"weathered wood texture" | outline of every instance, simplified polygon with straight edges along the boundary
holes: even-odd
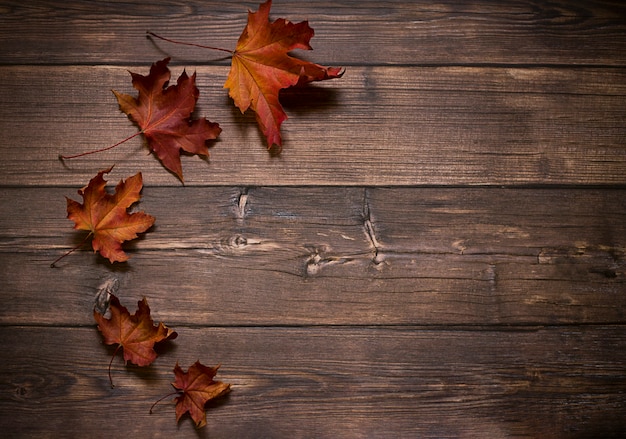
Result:
[[[163,346],[160,357],[148,369],[124,368],[120,359],[113,363],[112,376],[116,387],[111,390],[106,370],[111,350],[100,345],[100,336],[94,328],[38,328],[18,326],[0,329],[0,349],[14,353],[3,361],[1,412],[13,415],[0,418],[1,431],[32,437],[99,437],[115,430],[131,437],[197,437],[189,418],[176,427],[172,404],[163,401],[150,416],[149,409],[154,401],[171,391],[171,363],[178,359],[190,365],[201,351],[206,362],[223,362],[218,377],[234,384],[234,389],[225,400],[210,405],[209,426],[197,436],[210,438],[309,437],[472,437],[594,437],[605,432],[607,438],[623,426],[626,350],[614,349],[626,337],[624,326],[506,330],[483,328],[447,330],[415,327],[367,328],[179,328],[179,341],[173,346]],[[56,346],[42,358],[41,345]]]
[[[317,33],[313,43],[315,59],[321,62],[349,65],[432,64],[521,64],[610,65],[623,66],[626,62],[624,24],[626,7],[622,1],[557,1],[509,0],[496,2],[447,0],[434,2],[416,1],[383,2],[376,0],[303,2],[296,0],[275,1],[272,10],[274,17],[288,16],[292,21],[309,20]],[[165,51],[175,53],[179,58],[202,62],[221,56],[213,53],[145,42],[145,31],[149,30],[182,40],[232,49],[246,22],[246,9],[257,10],[258,1],[157,1],[147,6],[142,2],[126,2],[122,5],[113,2],[71,1],[39,1],[25,2],[4,0],[2,4],[3,47],[0,62],[16,64],[100,64],[151,63]]]
[[[343,79],[289,93],[284,101],[291,118],[283,124],[285,147],[281,158],[268,155],[254,117],[243,116],[235,109],[222,86],[228,67],[197,67],[201,93],[199,113],[220,124],[224,130],[212,148],[209,162],[195,157],[182,157],[186,185],[357,185],[626,184],[626,106],[626,71],[617,69],[350,67]],[[142,169],[147,185],[181,185],[146,149],[139,138],[108,152],[60,163],[58,154],[70,155],[115,144],[137,130],[119,110],[111,89],[133,93],[126,67],[86,67],[14,66],[0,68],[0,94],[6,97],[0,111],[0,126],[7,146],[0,151],[0,183],[7,185],[82,185],[98,171],[116,162],[119,175],[130,175]],[[131,68],[146,75],[149,66]]]
[[[182,2],[0,1],[0,435],[4,437],[51,437],[363,438],[368,437],[499,438],[605,438],[626,436],[626,47],[626,5],[617,1],[317,1],[275,0],[271,16],[308,21],[315,28],[314,51],[300,55],[322,64],[348,67],[344,78],[281,94],[290,119],[282,126],[286,147],[279,158],[268,155],[253,116],[236,111],[223,88],[229,61],[207,51],[145,39],[146,29],[180,40],[233,48],[255,2],[195,0]],[[135,133],[137,128],[119,111],[111,89],[132,94],[128,70],[146,74],[151,63],[171,55],[173,75],[196,70],[201,93],[197,114],[220,123],[224,131],[212,146],[210,160],[183,156],[185,186],[160,166],[138,139],[105,153],[61,163],[56,156],[101,148]],[[49,263],[84,239],[66,218],[65,202],[98,171],[113,165],[112,184],[141,170],[146,185],[139,208],[158,218],[152,230],[127,246],[131,262],[112,265],[85,248],[49,268]],[[175,327],[180,338],[159,347],[160,357],[144,370],[113,361],[114,390],[110,388],[106,369],[114,348],[104,346],[92,319],[94,296],[103,283],[116,279],[120,298],[129,308],[146,295],[156,320]],[[172,405],[164,401],[150,416],[149,405],[170,391],[175,361],[186,367],[198,359],[209,365],[222,364],[218,378],[233,384],[232,394],[209,405],[207,428],[196,430],[188,417],[177,426]]]
[[[6,188],[2,198],[13,208],[0,218],[0,262],[6,269],[2,281],[6,295],[0,297],[0,323],[90,324],[94,293],[107,276],[118,278],[123,291],[135,292],[133,302],[145,293],[164,321],[183,324],[233,325],[334,324],[354,325],[425,324],[497,324],[626,323],[625,277],[626,190],[443,188],[439,189],[331,188],[148,188],[139,207],[157,217],[156,227],[139,242],[132,245],[132,262],[110,270],[89,250],[69,256],[54,270],[47,269],[49,263],[81,241],[85,234],[71,230],[71,223],[64,217],[65,195],[73,197],[73,191],[57,188]],[[60,314],[58,296],[71,297]],[[32,205],[39,206],[36,218],[27,214]],[[175,274],[162,268],[175,260]]]

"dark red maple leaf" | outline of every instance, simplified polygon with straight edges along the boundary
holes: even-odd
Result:
[[[184,372],[177,362],[174,371],[176,379],[172,385],[183,393],[175,399],[176,405],[176,414],[177,422],[188,411],[198,428],[206,425],[206,413],[204,407],[209,400],[214,399],[230,391],[230,384],[212,380],[216,374],[219,366],[213,368],[205,366],[197,360],[193,365],[189,367],[188,372]]]
[[[118,344],[109,365],[109,376],[112,385],[110,370],[112,361],[119,349],[122,349],[125,362],[129,361],[139,366],[148,366],[156,359],[157,354],[153,347],[157,342],[177,338],[177,333],[161,323],[155,326],[150,315],[150,309],[145,298],[138,302],[138,309],[132,316],[126,307],[122,306],[116,296],[111,293],[109,305],[110,319],[106,317],[95,309],[93,314],[106,345]]]
[[[213,379],[220,366],[212,367],[208,367],[197,361],[189,367],[188,372],[184,372],[177,362],[174,369],[175,379],[172,385],[177,391],[161,398],[153,404],[150,410],[150,414],[155,405],[164,399],[173,395],[178,394],[179,396],[174,399],[176,406],[176,420],[179,421],[184,414],[188,412],[198,428],[202,427],[206,425],[206,416],[205,405],[208,401],[222,396],[230,391],[230,385]]]
[[[149,148],[154,152],[165,167],[179,177],[183,181],[182,165],[180,159],[181,151],[205,156],[209,155],[206,142],[217,138],[221,130],[218,124],[210,122],[205,118],[191,119],[200,92],[195,84],[196,73],[189,77],[184,70],[175,85],[168,85],[171,74],[167,67],[170,57],[153,64],[147,76],[131,72],[133,86],[138,90],[138,98],[113,91],[118,101],[121,110],[138,124],[147,141]]]

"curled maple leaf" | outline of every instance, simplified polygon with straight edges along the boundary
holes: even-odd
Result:
[[[248,22],[239,39],[232,57],[231,69],[224,87],[229,89],[229,94],[242,113],[251,108],[255,112],[257,121],[267,140],[268,149],[277,144],[279,151],[282,146],[280,126],[288,118],[279,101],[279,90],[292,86],[341,77],[343,73],[341,68],[325,67],[289,56],[288,52],[294,49],[313,50],[309,43],[315,32],[307,22],[292,23],[282,18],[269,22],[270,0],[260,5],[258,12],[248,11]]]
[[[121,110],[132,120],[138,124],[147,141],[149,147],[157,156],[163,165],[184,182],[180,158],[181,150],[191,154],[209,156],[209,151],[206,142],[217,138],[221,131],[219,124],[210,122],[206,118],[196,119],[191,118],[200,92],[195,85],[196,73],[189,77],[184,70],[175,85],[167,86],[171,75],[167,67],[170,57],[152,64],[149,75],[145,76],[131,72],[133,87],[138,90],[138,98],[112,90],[118,101]]]
[[[138,302],[138,308],[134,315],[130,315],[128,309],[120,304],[119,299],[111,293],[109,305],[110,318],[108,319],[98,311],[94,309],[94,318],[98,324],[98,328],[104,338],[105,344],[109,345],[118,344],[109,364],[109,378],[113,387],[110,370],[112,362],[119,350],[123,348],[123,355],[125,362],[130,362],[139,366],[148,366],[156,359],[157,354],[153,347],[157,342],[174,339],[178,334],[162,323],[155,326],[150,315],[150,309],[145,298]]]
[[[99,251],[102,256],[107,258],[112,262],[122,262],[128,260],[128,255],[122,250],[121,243],[137,238],[139,233],[145,232],[153,225],[155,218],[143,212],[128,213],[127,209],[140,199],[140,194],[142,187],[142,177],[140,173],[119,182],[115,189],[115,194],[109,194],[105,189],[106,182],[102,176],[111,171],[112,167],[98,173],[95,177],[91,179],[88,185],[77,192],[83,197],[83,204],[66,197],[68,218],[75,223],[74,229],[89,231],[85,239],[93,235],[92,244],[94,251]],[[51,266],[76,249],[76,247],[53,262]]]
[[[230,384],[212,380],[219,369],[219,365],[215,367],[208,367],[197,361],[193,365],[189,367],[188,371],[184,372],[177,362],[174,369],[175,381],[172,385],[177,391],[172,394],[167,395],[155,402],[150,410],[150,414],[156,404],[160,401],[172,395],[176,394],[180,395],[175,399],[176,407],[176,418],[177,423],[183,415],[188,412],[198,428],[202,427],[206,425],[206,416],[205,405],[208,401],[219,397],[229,392],[231,387]]]

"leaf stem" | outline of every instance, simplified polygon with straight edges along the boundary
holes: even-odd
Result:
[[[181,392],[176,391],[174,392],[172,392],[160,398],[156,401],[153,404],[150,408],[149,413],[152,414],[153,412],[154,407],[160,402],[165,399],[172,396],[179,394]]]
[[[92,232],[90,232],[78,245],[71,249],[67,252],[59,257],[50,264],[50,268],[55,268],[56,263],[57,263],[64,258],[68,256],[75,251],[82,247],[90,236],[92,236]]]
[[[111,387],[112,389],[115,387],[112,380],[111,370],[112,366],[112,363],[118,352],[122,347],[122,345],[120,344],[118,344],[111,358],[108,369],[108,374],[110,382]]]
[[[203,45],[192,43],[184,42],[171,39],[160,36],[150,31],[147,31],[147,34],[158,39],[175,44],[191,46],[205,49],[226,52],[232,55],[234,52],[231,50],[210,46]]]
[[[112,145],[96,150],[86,152],[70,156],[59,155],[59,160],[73,159],[92,154],[106,151],[111,149],[122,144],[143,133],[143,131],[138,131],[132,135]]]

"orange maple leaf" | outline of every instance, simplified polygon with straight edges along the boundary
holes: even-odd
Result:
[[[169,339],[177,338],[177,333],[161,323],[155,326],[150,315],[150,309],[145,298],[138,302],[138,310],[131,316],[126,307],[122,306],[116,296],[111,294],[109,303],[110,319],[101,314],[95,309],[93,315],[103,336],[105,344],[109,345],[118,344],[109,364],[109,378],[111,379],[110,369],[112,361],[119,349],[123,349],[123,355],[125,362],[129,361],[139,366],[148,366],[158,357],[154,349],[155,343]]]
[[[138,124],[147,141],[149,148],[154,152],[165,167],[179,177],[183,181],[182,165],[180,159],[181,150],[193,154],[209,156],[206,141],[216,139],[222,130],[217,123],[209,122],[206,118],[196,119],[191,118],[200,92],[195,85],[196,73],[189,77],[184,70],[175,85],[167,86],[171,75],[167,65],[171,59],[167,58],[152,64],[149,75],[145,76],[131,72],[133,87],[138,90],[138,98],[113,91],[122,111]]]
[[[294,49],[312,50],[309,42],[315,33],[307,22],[293,23],[281,18],[273,22],[268,21],[271,4],[271,0],[260,5],[258,12],[249,11],[247,25],[240,37],[233,53],[231,69],[224,87],[229,89],[229,94],[242,113],[251,108],[256,114],[257,121],[267,140],[268,149],[277,144],[279,152],[283,145],[279,126],[288,118],[279,101],[279,90],[296,85],[341,77],[343,73],[340,68],[325,67],[289,56],[288,52]]]
[[[140,192],[142,188],[142,177],[140,173],[119,182],[115,189],[115,194],[109,194],[105,189],[106,182],[102,176],[111,171],[112,167],[98,173],[89,183],[86,187],[79,190],[78,194],[83,197],[83,204],[66,197],[68,218],[76,223],[74,229],[90,231],[89,236],[93,235],[92,246],[95,251],[99,251],[102,256],[107,258],[112,262],[122,262],[128,260],[128,256],[121,248],[122,242],[137,238],[139,233],[144,232],[153,225],[155,218],[143,212],[128,213],[127,209],[140,199]]]
[[[206,423],[206,414],[204,406],[210,400],[225,394],[230,391],[230,385],[219,381],[214,381],[213,378],[216,374],[219,366],[213,368],[205,366],[197,360],[185,373],[178,363],[174,367],[175,381],[172,385],[177,389],[183,393],[175,399],[176,405],[176,418],[178,422],[183,415],[188,412],[195,423],[197,427],[203,427]]]

